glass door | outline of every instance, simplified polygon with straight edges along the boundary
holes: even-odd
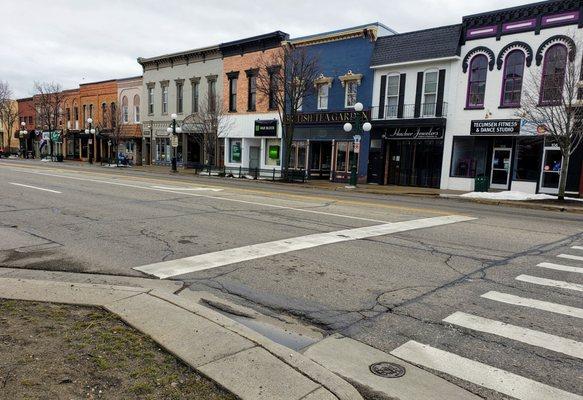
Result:
[[[510,174],[510,168],[512,152],[511,148],[494,148],[493,151],[492,161],[491,182],[491,188],[496,189],[506,190],[508,189]]]
[[[561,151],[556,147],[545,147],[543,161],[540,186],[540,191],[545,193],[556,194],[558,193],[559,184],[561,175],[562,157]]]

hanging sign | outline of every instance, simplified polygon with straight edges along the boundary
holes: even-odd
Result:
[[[178,137],[177,135],[173,135],[171,139],[171,143],[172,147],[176,148],[177,146],[178,148]]]
[[[273,119],[274,120],[256,120],[254,127],[254,136],[259,137],[277,137],[277,120]]]
[[[470,135],[516,135],[520,134],[521,124],[521,120],[473,120],[471,122],[471,126]]]

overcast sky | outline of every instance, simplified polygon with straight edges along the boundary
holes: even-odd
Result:
[[[54,81],[66,88],[76,88],[79,83],[141,75],[141,69],[135,59],[140,56],[146,57],[205,46],[278,30],[289,33],[292,37],[301,36],[378,21],[400,32],[423,29],[435,26],[459,23],[462,16],[532,2],[523,0],[313,0],[250,0],[103,0],[97,1],[63,0],[0,0],[0,80],[8,81],[17,97],[31,96],[34,81]]]

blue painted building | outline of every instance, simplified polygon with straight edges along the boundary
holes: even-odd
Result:
[[[393,30],[379,23],[365,25],[289,40],[292,45],[298,47],[305,47],[309,54],[317,59],[321,73],[315,84],[315,90],[303,100],[302,107],[294,133],[294,142],[291,149],[291,168],[306,169],[312,179],[329,179],[335,181],[348,181],[352,164],[358,165],[359,182],[365,182],[368,172],[368,153],[370,145],[370,134],[357,129],[355,122],[357,115],[363,123],[369,121],[371,108],[374,74],[369,65],[377,37],[395,34]],[[353,131],[345,132],[343,127],[348,122],[353,124]],[[357,113],[354,106],[360,102],[364,107],[362,112]],[[356,135],[360,137],[360,142],[354,140]]]

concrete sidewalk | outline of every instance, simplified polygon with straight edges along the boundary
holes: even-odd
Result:
[[[153,280],[121,277],[119,282],[101,283],[86,283],[80,274],[59,273],[52,276],[50,272],[7,269],[0,269],[0,298],[20,300],[60,303],[101,307],[117,315],[127,323],[150,337],[160,345],[199,372],[213,380],[242,399],[257,400],[332,400],[363,400],[355,388],[336,375],[305,356],[288,348],[275,343],[241,324],[207,307],[175,294],[166,282],[157,287]],[[104,282],[115,281],[117,277],[96,276],[96,280]]]

